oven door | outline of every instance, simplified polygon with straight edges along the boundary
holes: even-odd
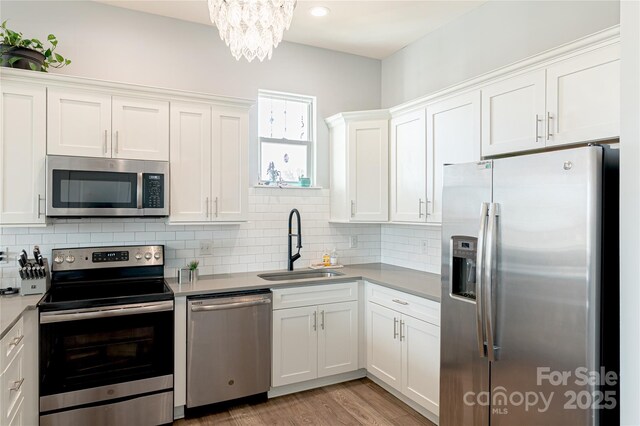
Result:
[[[66,311],[40,312],[40,413],[73,408],[136,395],[167,391],[173,389],[173,371],[174,367],[173,350],[174,322],[173,301],[153,302]]]
[[[164,216],[168,215],[165,175],[168,171],[168,164],[164,162],[95,158],[56,156],[48,156],[46,161],[47,175],[46,216],[63,217],[156,216]],[[145,182],[150,186],[145,193]]]

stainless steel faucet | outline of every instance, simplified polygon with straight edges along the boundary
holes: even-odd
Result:
[[[300,249],[302,248],[301,237],[301,223],[300,214],[298,210],[294,208],[289,214],[288,221],[288,270],[293,272],[293,263],[302,256],[300,254]],[[294,213],[297,218],[297,234],[292,234],[292,220]],[[297,237],[297,253],[292,255],[292,239],[293,235]]]

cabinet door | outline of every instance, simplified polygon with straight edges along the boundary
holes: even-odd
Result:
[[[213,220],[226,221],[233,221],[246,220],[248,212],[248,157],[247,153],[248,137],[248,114],[246,110],[214,107],[213,114],[213,194],[213,200],[212,204]]]
[[[318,306],[319,323],[318,336],[318,377],[322,377],[357,370],[358,366],[358,302],[337,303]]]
[[[170,179],[171,185],[170,222],[198,222],[211,220],[211,211],[210,207],[211,195],[211,107],[206,104],[172,102],[171,106],[170,147]]]
[[[425,109],[421,109],[396,118],[391,121],[390,160],[390,190],[391,206],[390,219],[394,222],[424,222],[427,216],[426,211],[427,206],[426,175],[427,160],[426,151]]]
[[[402,353],[402,393],[438,416],[439,398],[440,344],[440,328],[432,324],[407,316],[403,315],[401,327]]]
[[[118,97],[113,97],[113,117],[112,158],[165,161],[169,161],[169,103],[164,101],[140,98]]]
[[[401,315],[393,310],[368,302],[367,313],[367,371],[396,389],[401,390],[401,343],[399,339],[399,323]]]
[[[487,156],[535,149],[544,148],[545,84],[545,70],[541,70],[518,76],[489,85],[482,89],[482,155]]]
[[[443,165],[448,164],[455,164],[478,161],[481,159],[480,150],[480,92],[476,91],[452,98],[427,106],[427,156],[428,214],[428,221],[438,223],[442,221],[442,205]]]
[[[0,225],[11,224],[41,224],[45,222],[44,210],[46,139],[46,89],[40,86],[9,82],[2,82],[1,89],[0,116],[2,120],[0,136]]]
[[[317,378],[317,306],[306,307],[277,310],[273,311],[273,353],[272,386],[275,387],[300,382]]]
[[[348,159],[349,179],[349,197],[351,212],[351,221],[388,221],[388,120],[375,120],[349,123]]]
[[[47,90],[47,154],[74,156],[99,157],[111,157],[111,96],[103,93],[50,87]]]
[[[548,121],[547,146],[551,146],[614,138],[620,136],[620,53],[619,44],[614,44],[560,62],[547,69],[547,99]]]

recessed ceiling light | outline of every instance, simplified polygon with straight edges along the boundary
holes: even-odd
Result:
[[[327,7],[321,6],[316,6],[309,9],[311,15],[317,17],[323,17],[327,15],[330,11]]]

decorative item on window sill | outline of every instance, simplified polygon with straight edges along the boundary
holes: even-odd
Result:
[[[300,176],[299,178],[299,182],[301,187],[310,187],[311,185],[311,179],[308,177]]]
[[[261,62],[267,57],[271,59],[273,50],[282,41],[284,31],[289,29],[296,4],[296,0],[208,0],[208,4],[211,20],[218,28],[220,37],[229,47],[236,60],[243,56],[250,62],[257,57]]]

